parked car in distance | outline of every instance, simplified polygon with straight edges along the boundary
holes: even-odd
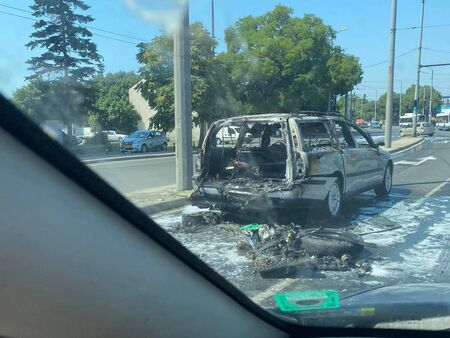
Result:
[[[322,205],[329,217],[337,217],[340,213],[344,197],[374,189],[377,195],[384,196],[390,193],[392,185],[393,162],[389,153],[380,148],[366,131],[341,116],[329,113],[304,112],[304,113],[257,115],[230,118],[218,121],[212,124],[202,148],[193,181],[196,190],[191,197],[192,203],[200,207],[218,208],[236,210],[244,209],[301,208]],[[217,144],[217,134],[226,126],[239,126],[239,133],[233,145]]]
[[[435,132],[435,127],[432,123],[428,122],[418,122],[417,125],[417,134],[422,135],[424,135],[433,136]],[[402,137],[407,136],[411,136],[413,133],[413,128],[411,127],[405,127],[400,129],[400,136]]]
[[[102,133],[106,134],[108,142],[122,142],[127,136],[126,134],[122,134],[112,130],[105,130],[107,131],[102,131]]]
[[[128,152],[126,151],[135,152],[147,152],[153,150],[167,150],[167,138],[165,134],[161,131],[149,130],[138,130],[133,133],[124,139],[121,144],[120,147],[121,152]]]
[[[382,126],[380,122],[378,121],[373,121],[370,123],[370,127],[373,129],[380,129]]]

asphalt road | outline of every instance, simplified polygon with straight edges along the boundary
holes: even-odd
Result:
[[[109,183],[122,193],[128,193],[166,185],[175,184],[175,157],[167,157],[165,158],[152,158],[135,160],[117,161],[91,164],[88,166],[97,173]],[[375,141],[381,140],[384,134],[384,130],[380,129],[368,130],[373,137]],[[394,140],[398,136],[398,132],[394,126],[393,133]]]
[[[333,222],[307,214],[296,219],[296,223],[306,227],[315,226],[335,227],[348,230],[354,233],[363,235],[364,240],[376,246],[363,250],[362,257],[368,259],[371,265],[371,273],[359,278],[354,271],[323,271],[314,274],[299,272],[295,278],[283,278],[263,279],[258,273],[254,274],[251,259],[237,254],[236,245],[242,236],[237,223],[225,223],[194,233],[183,233],[175,228],[181,220],[181,214],[192,212],[193,207],[157,216],[156,221],[169,231],[182,243],[243,291],[256,302],[264,306],[273,307],[273,294],[295,290],[305,290],[336,289],[341,296],[384,285],[420,282],[450,282],[450,252],[449,248],[450,234],[450,132],[438,132],[435,136],[428,139],[424,149],[395,158],[394,185],[391,194],[386,198],[379,200],[372,191],[355,197],[345,204],[343,215],[340,220]]]

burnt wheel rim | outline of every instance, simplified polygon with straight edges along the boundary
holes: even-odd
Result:
[[[334,182],[330,189],[328,196],[328,209],[330,213],[332,216],[336,216],[339,211],[340,206],[341,202],[340,190],[338,185],[337,182]]]
[[[386,169],[385,178],[385,188],[386,192],[389,192],[391,190],[392,184],[392,174],[390,168],[388,168]]]

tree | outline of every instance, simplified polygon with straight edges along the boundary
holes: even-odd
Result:
[[[120,72],[97,76],[92,82],[92,86],[96,91],[96,101],[89,113],[89,122],[92,127],[100,126],[101,129],[105,129],[118,130],[129,133],[136,129],[139,116],[129,101],[129,89],[138,83],[139,77],[135,74],[131,72]]]
[[[227,85],[227,75],[220,59],[214,58],[212,51],[215,41],[205,29],[201,23],[192,23],[189,30],[190,38],[192,97],[192,107],[194,112],[193,123],[198,125],[204,122],[211,122],[220,117],[227,116],[233,105],[233,99],[229,92]],[[141,64],[140,73],[144,80],[140,82],[138,88],[151,107],[157,111],[150,121],[154,127],[168,132],[174,128],[174,90],[173,67],[173,39],[168,35],[162,35],[155,38],[148,44],[140,43],[137,59]]]
[[[227,51],[223,57],[232,81],[232,90],[237,100],[240,101],[247,114],[307,110],[326,110],[330,93],[343,94],[361,81],[362,69],[357,59],[332,46],[335,33],[331,27],[324,24],[321,19],[313,15],[306,15],[302,18],[292,17],[293,9],[278,4],[272,11],[257,17],[248,16],[238,20],[236,24],[226,29],[225,36]]]
[[[74,83],[71,87],[69,92],[64,86],[64,81],[60,79],[49,81],[45,81],[39,76],[28,81],[26,85],[16,90],[13,94],[13,100],[16,105],[36,122],[39,123],[45,120],[53,119],[65,121],[74,121],[73,116],[81,117],[88,111],[95,101],[95,92],[89,84]],[[68,104],[69,101],[71,105],[70,110],[61,109]],[[69,113],[71,115],[64,115]]]
[[[35,30],[30,36],[31,41],[25,45],[32,50],[37,49],[42,49],[42,54],[32,57],[26,62],[30,65],[29,69],[33,72],[27,79],[43,78],[45,77],[52,81],[57,81],[52,86],[58,86],[65,103],[59,109],[64,111],[62,115],[67,124],[71,135],[71,123],[79,118],[78,113],[81,113],[74,106],[82,93],[80,87],[83,81],[90,78],[103,70],[102,59],[98,53],[96,45],[91,41],[92,33],[84,26],[94,20],[91,16],[76,13],[80,10],[85,11],[90,7],[80,0],[35,0],[33,5],[29,7],[33,10],[33,16],[40,19],[33,25]]]

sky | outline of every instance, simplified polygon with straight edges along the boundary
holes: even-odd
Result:
[[[389,45],[390,15],[391,0],[287,0],[283,1],[263,0],[215,0],[215,32],[219,45],[216,51],[220,52],[225,49],[224,30],[242,16],[258,16],[271,10],[279,3],[293,8],[295,16],[301,17],[305,14],[313,14],[323,19],[324,23],[341,32],[336,35],[335,45],[341,46],[345,51],[358,57],[364,70],[363,81],[354,89],[357,95],[365,94],[368,100],[385,93],[387,80],[387,62]],[[86,13],[94,17],[95,21],[90,24],[93,39],[104,59],[105,72],[136,71],[140,68],[136,60],[137,43],[150,40],[166,29],[170,29],[175,17],[171,11],[179,0],[84,0],[91,7]],[[26,60],[38,54],[24,47],[33,31],[29,6],[34,2],[30,0],[0,0],[0,92],[9,98],[16,89],[26,84],[24,79],[28,74]],[[398,0],[395,76],[395,91],[404,91],[415,82],[417,69],[417,51],[419,31],[416,27],[420,25],[420,10],[421,0]],[[422,64],[446,63],[450,61],[450,0],[426,0],[424,26]],[[190,0],[190,22],[201,21],[209,31],[211,27],[211,0]],[[434,72],[434,87],[444,95],[450,95],[450,67],[435,67]],[[431,69],[423,68],[421,76],[421,84],[430,85]]]

